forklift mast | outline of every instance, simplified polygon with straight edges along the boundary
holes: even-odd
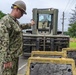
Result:
[[[49,8],[45,9],[40,9],[34,8],[33,11],[33,19],[35,22],[37,24],[32,27],[32,33],[35,34],[39,34],[43,33],[50,34],[54,35],[57,34],[58,18],[58,9]]]

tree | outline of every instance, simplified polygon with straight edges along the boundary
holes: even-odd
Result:
[[[69,24],[70,27],[68,29],[69,35],[72,37],[76,37],[76,22],[72,24]]]
[[[74,12],[70,14],[72,15],[69,21],[70,24],[69,25],[68,32],[71,37],[76,37],[76,8],[75,6],[75,10],[71,10]]]
[[[0,19],[4,16],[7,14],[4,14],[1,10],[0,13]]]

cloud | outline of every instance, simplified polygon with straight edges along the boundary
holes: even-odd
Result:
[[[19,21],[22,23],[30,22],[30,20],[32,17],[32,9],[35,8],[55,8],[59,10],[59,17],[58,15],[59,19],[58,17],[59,21],[58,19],[59,23],[58,21],[59,25],[60,28],[58,29],[61,29],[61,22],[60,18],[62,18],[62,14],[64,10],[65,9],[68,2],[68,0],[64,1],[66,0],[23,0],[26,4],[27,8],[26,13],[27,11],[27,15],[24,15]],[[4,12],[5,13],[10,13],[11,11],[11,5],[17,0],[4,0],[6,1],[0,0],[0,10]],[[65,23],[67,28],[67,26],[66,22],[67,24],[66,19],[65,21],[66,23]],[[65,14],[67,14],[66,12]],[[68,17],[67,15],[66,17]],[[67,10],[67,12],[68,12],[68,11]],[[65,29],[66,29],[66,28],[65,27]]]

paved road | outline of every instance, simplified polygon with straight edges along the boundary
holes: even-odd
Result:
[[[19,66],[18,71],[18,75],[25,75],[27,63],[27,59],[29,59],[21,56],[19,59]]]

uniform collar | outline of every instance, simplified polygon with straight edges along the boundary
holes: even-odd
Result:
[[[9,14],[8,14],[16,23],[17,19],[15,18]]]

